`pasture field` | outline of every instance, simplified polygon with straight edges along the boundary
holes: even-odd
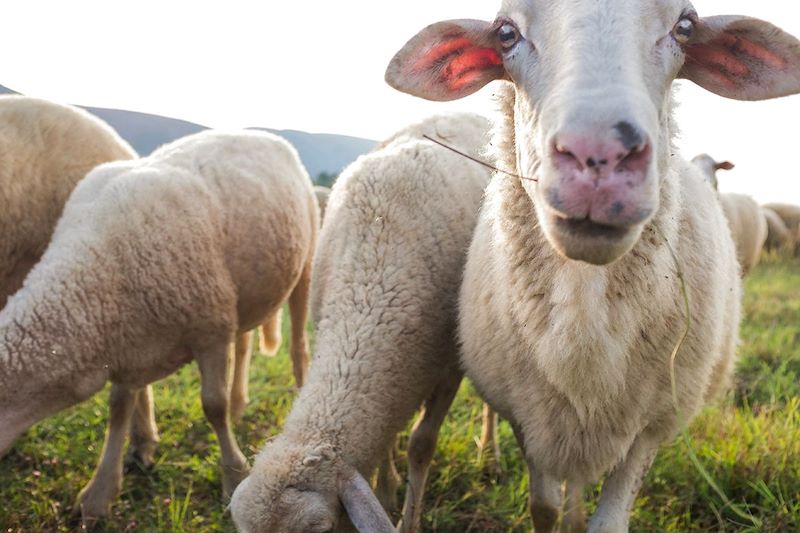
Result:
[[[681,438],[663,446],[641,492],[632,515],[631,530],[638,532],[731,531],[800,532],[800,261],[771,258],[759,265],[746,281],[740,360],[733,390],[725,399],[696,417],[688,432],[700,462],[740,511],[735,513],[702,478]],[[156,386],[156,410],[162,437],[154,470],[125,475],[122,496],[113,507],[113,517],[94,529],[98,531],[194,532],[233,531],[232,521],[224,512],[218,468],[219,451],[200,405],[196,366],[191,365]],[[105,393],[39,424],[24,435],[0,462],[0,532],[43,532],[76,530],[68,515],[79,489],[89,480],[100,453],[107,415]],[[425,531],[530,531],[530,522],[526,511],[527,476],[508,424],[500,425],[501,474],[486,473],[477,463],[475,442],[480,432],[481,403],[465,383],[444,425],[428,485],[424,523]],[[266,438],[278,432],[293,398],[290,364],[285,345],[276,359],[254,358],[251,376],[251,403],[236,432],[244,453],[252,457]],[[588,492],[591,509],[599,491],[595,488]],[[400,452],[397,467],[404,473],[404,454]]]

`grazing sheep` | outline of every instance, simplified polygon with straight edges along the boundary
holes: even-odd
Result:
[[[762,211],[767,223],[768,231],[767,239],[764,246],[765,250],[785,250],[783,249],[794,250],[795,238],[781,218],[775,211],[767,207],[762,207]]]
[[[776,213],[782,220],[792,236],[794,247],[793,252],[795,256],[800,256],[800,206],[782,203],[768,203],[763,206],[769,209]]]
[[[684,0],[504,0],[496,21],[454,20],[430,25],[403,47],[387,68],[387,82],[402,91],[433,100],[453,100],[474,92],[492,80],[503,80],[499,97],[505,119],[494,139],[500,167],[522,178],[498,173],[489,186],[468,257],[460,301],[459,328],[464,369],[486,400],[512,424],[530,469],[531,512],[537,533],[552,531],[558,518],[562,480],[568,481],[563,528],[583,531],[582,488],[608,471],[597,508],[587,527],[592,532],[626,531],[633,502],[661,442],[671,437],[726,384],[733,365],[740,310],[740,285],[734,247],[719,203],[694,166],[675,155],[672,82],[677,75],[727,97],[757,100],[800,92],[800,41],[767,23],[741,16],[700,18]],[[679,273],[684,279],[694,321],[675,358],[676,406],[671,391],[670,355],[683,337],[685,315]],[[673,261],[668,244],[675,250],[678,265]]]
[[[741,275],[745,276],[758,263],[763,247],[768,235],[768,225],[762,209],[751,196],[732,193],[724,193],[719,195],[723,210],[734,240],[737,258],[741,268]]]
[[[331,190],[327,187],[316,185],[314,188],[314,192],[319,206],[320,212],[320,219],[323,220],[326,207]]]
[[[216,433],[220,447],[224,491],[230,492],[246,474],[247,465],[231,431],[228,414],[227,351],[235,336],[263,321],[287,297],[298,306],[298,327],[303,327],[318,220],[310,180],[291,145],[271,134],[251,132],[236,134],[205,132],[168,144],[142,160],[101,165],[87,175],[69,199],[47,250],[0,315],[0,456],[7,451],[17,436],[39,420],[86,399],[111,380],[109,428],[98,470],[79,496],[76,507],[86,519],[105,516],[122,485],[121,454],[133,410],[149,403],[147,386],[194,359],[200,368],[203,409]]]
[[[768,233],[767,221],[760,206],[750,196],[733,193],[718,193],[719,198],[735,244],[737,259],[741,267],[741,275],[745,276],[758,262]],[[692,159],[692,163],[700,169],[708,183],[718,190],[718,181],[715,172],[720,169],[730,170],[735,166],[727,161],[719,163],[707,154],[701,154]]]
[[[353,471],[368,478],[425,398],[425,412],[413,430],[408,448],[409,482],[402,528],[412,531],[418,527],[423,487],[439,428],[461,380],[455,341],[456,303],[464,259],[489,171],[418,136],[423,133],[443,139],[476,156],[488,140],[488,122],[478,116],[461,114],[432,118],[405,131],[376,151],[362,157],[344,171],[332,190],[315,260],[311,310],[317,327],[315,353],[308,377],[279,436],[268,442],[257,458],[250,475],[235,492],[231,504],[233,519],[241,532],[308,532],[347,528],[349,521],[340,516],[342,502],[352,523],[362,531],[377,531],[363,522],[361,514],[369,511],[380,517],[383,511],[369,488],[350,494]],[[380,532],[392,528],[384,515]]]
[[[137,157],[132,148],[101,120],[80,109],[33,98],[15,96],[0,96],[0,216],[0,310],[5,305],[7,298],[20,288],[27,273],[38,261],[50,241],[51,235],[69,194],[86,173],[98,164]]]

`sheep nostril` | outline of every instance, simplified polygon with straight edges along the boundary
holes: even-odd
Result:
[[[584,166],[575,154],[566,147],[559,144],[554,144],[553,149],[553,155],[557,167],[562,168],[569,166],[570,167],[574,167],[579,170],[582,170]],[[594,165],[590,164],[588,165],[591,167]]]
[[[650,143],[644,142],[633,148],[628,154],[624,155],[617,165],[616,169],[623,171],[645,171],[652,157],[652,149]]]

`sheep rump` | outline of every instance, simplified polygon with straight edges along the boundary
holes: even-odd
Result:
[[[65,202],[79,180],[96,165],[110,161],[136,158],[135,151],[100,119],[80,109],[22,96],[0,96],[0,203],[3,207],[0,213],[0,310],[4,306],[8,298],[21,287],[26,274],[37,263],[48,244]]]

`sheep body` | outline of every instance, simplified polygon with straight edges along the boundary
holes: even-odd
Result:
[[[779,215],[773,209],[766,207],[762,207],[762,211],[767,224],[767,239],[764,246],[766,250],[770,250],[793,249],[795,238]]]
[[[780,203],[768,203],[763,206],[769,209],[776,213],[781,219],[789,231],[792,237],[794,246],[793,254],[800,255],[800,206],[792,204]]]
[[[737,258],[741,268],[742,275],[746,275],[758,263],[763,247],[768,235],[768,224],[762,209],[752,197],[746,195],[733,193],[723,193],[719,195],[721,204],[735,243]]]
[[[338,522],[339,509],[337,480],[346,465],[368,477],[422,401],[437,391],[450,397],[443,403],[445,412],[461,379],[454,336],[457,294],[464,258],[488,175],[485,169],[428,141],[419,140],[420,131],[449,137],[453,144],[476,155],[487,139],[487,120],[471,115],[435,117],[400,134],[373,153],[363,156],[345,170],[332,189],[315,260],[311,310],[317,327],[315,353],[309,374],[280,435],[267,443],[255,462],[251,474],[234,494],[231,512],[240,531],[309,531]],[[442,392],[441,381],[448,382],[447,393]],[[413,438],[408,451],[415,447],[420,443]],[[422,446],[432,453],[429,440]]]
[[[0,310],[4,306],[8,297],[19,289],[26,274],[38,261],[48,244],[65,202],[78,181],[96,165],[111,161],[137,157],[132,148],[101,120],[80,109],[33,98],[13,95],[0,97],[0,203],[3,207],[0,215]]]
[[[16,435],[40,419],[96,393],[108,379],[112,381],[110,424],[100,468],[78,499],[85,517],[103,516],[121,484],[121,449],[135,400],[141,389],[194,359],[201,370],[203,407],[220,440],[225,490],[231,490],[246,471],[246,464],[228,426],[227,349],[234,336],[262,322],[288,296],[307,299],[310,265],[318,223],[311,183],[293,148],[280,138],[264,133],[229,134],[205,132],[176,141],[137,161],[105,164],[90,172],[71,195],[45,254],[0,316],[0,454],[7,450]]]
[[[758,262],[766,239],[768,230],[767,221],[760,206],[750,196],[733,193],[718,193],[719,198],[735,244],[737,259],[740,265],[742,276],[746,275]],[[707,182],[717,191],[718,189],[717,171],[734,169],[734,165],[728,161],[718,162],[708,154],[699,154],[692,159],[692,163],[699,169]]]

